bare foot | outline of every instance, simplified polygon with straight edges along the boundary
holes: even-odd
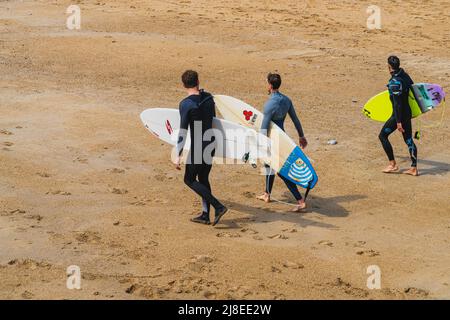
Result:
[[[307,207],[306,203],[303,201],[301,202],[299,202],[297,206],[293,209],[292,208],[292,212],[299,212],[304,211]]]
[[[267,203],[270,203],[270,195],[266,193],[265,193],[262,195],[257,197],[257,199],[263,201]]]
[[[384,169],[383,172],[384,173],[390,173],[397,172],[399,171],[399,167],[396,165],[390,165]]]
[[[411,167],[410,169],[404,172],[404,174],[406,174],[414,176],[419,176],[419,173],[417,167]]]

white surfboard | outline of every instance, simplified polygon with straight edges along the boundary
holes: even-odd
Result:
[[[285,132],[274,123],[272,122],[269,129],[269,135],[271,147],[269,160],[265,162],[284,177],[297,184],[305,188],[313,189],[319,179],[308,158],[303,152]],[[233,97],[222,95],[214,95],[214,99],[217,108],[224,118],[224,119],[238,123],[250,128],[260,131],[263,119],[263,114],[255,108],[240,100]]]
[[[256,132],[254,129],[250,129],[241,125],[222,119],[214,118],[213,123],[214,135],[216,139],[215,154],[215,158],[226,158],[246,161],[248,160],[254,165],[257,159],[270,157],[270,140],[265,136]],[[142,112],[140,116],[143,123],[148,130],[154,135],[165,142],[175,146],[177,143],[180,126],[180,117],[178,109],[164,108],[152,108]],[[190,147],[190,135],[188,132],[184,150],[188,151]]]

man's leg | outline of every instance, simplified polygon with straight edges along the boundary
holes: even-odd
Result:
[[[200,171],[198,176],[199,182],[207,187],[210,192],[211,192],[211,187],[209,181],[209,174],[212,168],[212,165],[204,165],[205,167]],[[210,208],[211,204],[206,200],[202,198],[203,213],[206,213],[209,218]]]
[[[217,203],[216,205],[212,202],[208,198],[204,199],[208,204],[212,204],[215,209],[215,216],[214,220],[213,225],[214,226],[219,222],[222,217],[228,210],[224,205],[223,205],[212,195],[209,180],[209,175],[212,168],[212,164],[202,164],[202,166],[199,172],[199,182],[203,185],[208,189],[211,196]]]
[[[403,137],[406,144],[407,144],[411,160],[411,168],[404,173],[408,174],[415,176],[418,176],[417,161],[417,148],[414,142],[412,135],[412,124],[410,119],[409,121],[405,121],[402,125],[404,129]]]
[[[388,173],[398,171],[398,167],[396,164],[393,149],[391,144],[388,138],[390,134],[394,132],[397,128],[397,124],[395,118],[392,116],[393,117],[389,118],[383,127],[379,135],[379,140],[380,140],[384,150],[390,162],[390,164],[387,168],[383,170],[383,172]]]
[[[208,187],[196,180],[192,180],[192,175],[185,175],[185,183],[195,192],[200,196],[207,202],[211,204],[215,209],[215,219],[213,225],[217,224],[222,216],[227,212],[227,208],[216,199],[211,193]],[[203,178],[203,172],[205,169],[204,164],[195,165],[195,170],[197,174],[202,174],[202,180]]]
[[[204,185],[195,179],[196,176],[200,173],[202,169],[201,166],[203,165],[192,165],[196,168],[194,169],[195,173],[195,176],[192,180],[193,174],[187,175],[188,170],[186,170],[185,178],[184,182],[195,192],[204,199],[212,205],[216,210],[224,206],[213,196],[208,188]]]
[[[196,180],[198,173],[198,168],[196,165],[192,164],[186,164],[184,180],[185,184],[191,188],[192,190],[192,186]],[[209,217],[209,212],[207,215],[204,211],[206,201],[202,198],[203,204],[203,212],[198,216],[191,219],[191,221],[198,223],[206,224],[210,224]]]
[[[265,193],[262,195],[257,197],[257,199],[264,201],[268,203],[270,202],[270,195],[272,191],[273,186],[275,177],[275,174],[272,169],[268,165],[264,165],[266,171],[265,178]]]
[[[284,182],[289,190],[292,194],[296,200],[298,205],[297,206],[293,211],[297,212],[306,208],[306,204],[301,195],[296,184],[279,174],[278,175]]]

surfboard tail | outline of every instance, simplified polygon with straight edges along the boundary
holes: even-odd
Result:
[[[279,174],[294,183],[306,189],[313,189],[316,185],[318,181],[318,177],[314,169],[309,160],[300,148],[296,147],[289,156],[279,172]]]

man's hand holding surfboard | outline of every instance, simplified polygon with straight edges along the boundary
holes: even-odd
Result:
[[[299,144],[302,149],[305,149],[307,147],[308,143],[306,138],[304,137],[300,137],[299,140]]]

